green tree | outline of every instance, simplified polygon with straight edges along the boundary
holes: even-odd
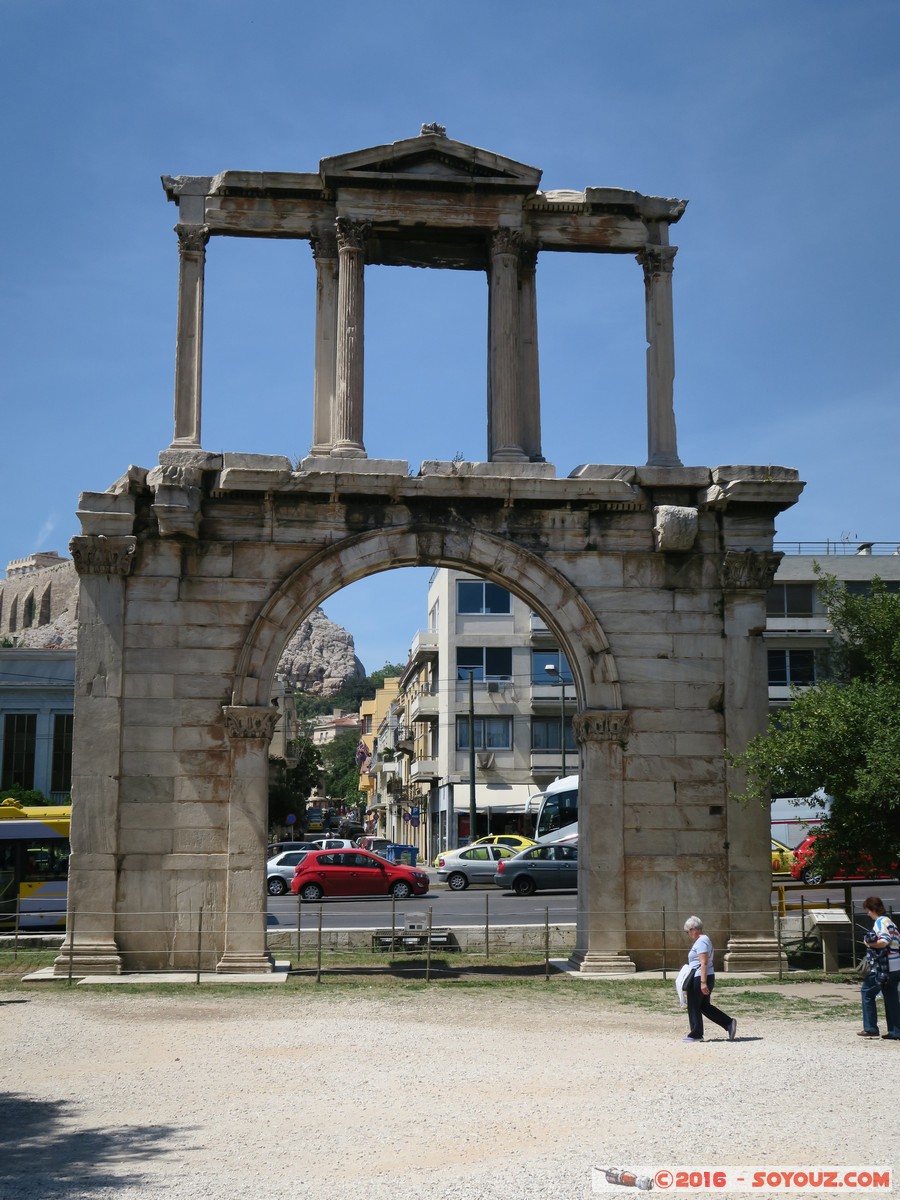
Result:
[[[318,783],[322,764],[319,750],[307,736],[297,739],[296,747],[297,765],[290,767],[281,765],[278,781],[269,788],[269,825],[284,825],[286,816],[291,813],[297,815],[302,828],[308,797]]]
[[[338,736],[333,742],[322,747],[321,752],[324,769],[324,784],[326,795],[332,799],[341,800],[350,805],[356,805],[360,799],[359,784],[359,767],[356,761],[356,752],[359,742],[357,733],[346,733]]]
[[[816,844],[816,867],[831,876],[841,864],[855,865],[861,853],[870,856],[875,872],[893,877],[900,861],[900,597],[874,577],[868,595],[853,594],[831,576],[821,575],[820,590],[835,633],[828,680],[794,694],[790,708],[770,718],[768,732],[753,739],[744,752],[730,760],[746,773],[746,790],[739,800],[768,802],[769,794],[811,796],[820,787],[832,797],[831,811],[822,824]]]

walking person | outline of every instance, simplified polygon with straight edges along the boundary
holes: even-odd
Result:
[[[690,1027],[689,1033],[683,1040],[687,1042],[704,1041],[703,1017],[707,1018],[725,1030],[729,1041],[734,1041],[736,1032],[736,1020],[728,1016],[711,1003],[711,994],[715,983],[714,950],[711,940],[703,931],[703,922],[698,916],[690,916],[684,924],[684,928],[692,943],[688,956],[688,966],[693,968],[693,974],[686,982],[685,989]]]
[[[871,969],[862,982],[861,991],[863,1029],[858,1036],[872,1038],[879,1037],[877,998],[879,991],[883,997],[887,1030],[881,1037],[886,1040],[900,1040],[900,931],[886,912],[884,904],[880,897],[870,896],[863,903],[864,910],[873,921],[873,928],[863,939],[867,948],[866,957]]]

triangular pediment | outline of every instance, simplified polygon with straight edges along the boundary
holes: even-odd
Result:
[[[429,185],[444,183],[451,186],[494,185],[500,188],[526,192],[537,190],[542,174],[541,170],[480,148],[456,141],[441,133],[424,132],[416,137],[320,160],[320,173],[326,187],[368,185],[375,181]]]

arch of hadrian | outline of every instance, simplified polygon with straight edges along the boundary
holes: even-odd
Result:
[[[668,913],[672,962],[683,956],[675,932],[689,912],[702,912],[733,969],[774,968],[767,812],[728,799],[735,786],[722,751],[740,749],[765,721],[764,598],[779,556],[772,552],[775,518],[802,490],[795,470],[766,466],[685,467],[678,457],[673,406],[672,226],[686,203],[613,188],[541,193],[539,169],[449,139],[438,125],[412,139],[326,159],[311,174],[238,172],[163,179],[167,197],[178,205],[179,292],[173,441],[152,470],[130,467],[110,489],[80,497],[81,534],[71,543],[80,583],[69,936],[56,969],[88,973],[183,966],[204,908],[204,967],[238,973],[266,969],[264,862],[268,745],[276,715],[267,700],[282,645],[307,613],[337,589],[376,572],[402,565],[438,565],[475,571],[523,597],[552,628],[571,665],[577,690],[581,781],[578,961],[586,973],[659,966],[660,910]],[[312,447],[296,470],[285,457],[204,452],[200,428],[204,266],[209,240],[221,236],[308,239],[315,259],[317,291]],[[489,290],[486,462],[426,462],[412,475],[405,461],[368,459],[364,444],[363,363],[365,266],[371,263],[484,271]],[[646,296],[648,465],[603,465],[602,423],[583,434],[592,463],[561,479],[542,457],[535,283],[540,252],[632,253],[643,272]]]

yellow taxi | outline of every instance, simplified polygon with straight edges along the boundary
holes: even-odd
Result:
[[[790,875],[795,859],[795,852],[777,839],[771,838],[771,845],[772,875]]]
[[[538,843],[532,839],[521,835],[506,834],[499,835],[489,835],[478,839],[470,845],[501,845],[509,847],[513,853],[518,853]],[[436,869],[444,852],[441,852],[434,860],[433,865]]]

